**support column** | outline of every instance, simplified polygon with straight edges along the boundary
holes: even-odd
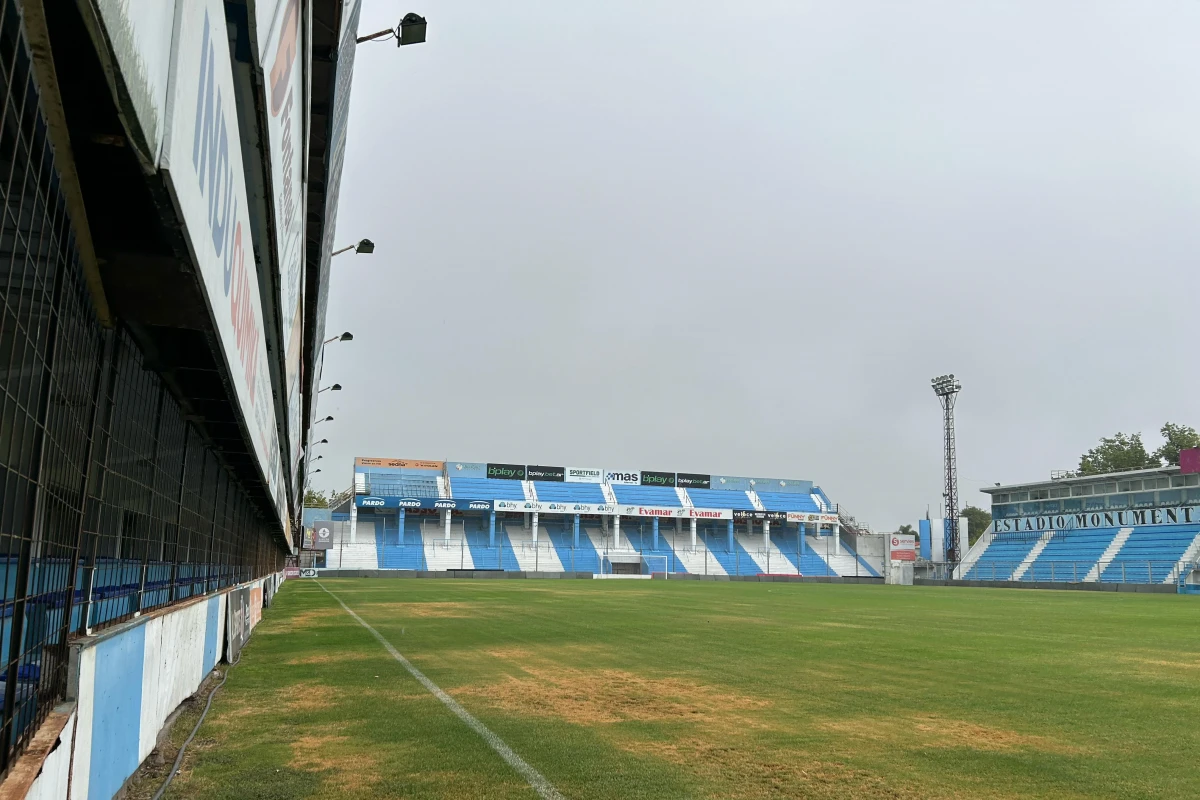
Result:
[[[403,545],[404,543],[404,535],[406,520],[406,511],[403,507],[398,510],[398,519],[399,537],[398,544]]]
[[[834,522],[832,528],[835,546],[835,553],[839,555],[841,554],[840,534],[840,523]]]
[[[675,521],[675,529],[676,537],[682,536],[682,519],[676,516]]]
[[[769,551],[770,520],[763,520],[763,545],[765,551]]]
[[[734,522],[731,518],[727,523],[728,537],[728,548],[730,552],[734,552],[735,531],[734,526]]]
[[[697,545],[697,519],[693,517],[690,520],[691,545],[694,550]]]
[[[489,547],[495,547],[496,520],[496,511],[491,511],[489,517]]]
[[[620,515],[613,517],[614,524],[613,527],[613,548],[616,549],[620,547]]]
[[[656,517],[652,519],[652,530],[653,550],[659,550],[659,519]]]
[[[580,528],[580,515],[575,513],[573,525],[574,543],[574,547],[579,548]]]
[[[523,530],[530,530],[531,524],[530,516],[531,518],[530,512],[525,512],[523,515]]]
[[[444,526],[444,540],[450,540],[451,518],[452,511],[447,508],[444,512],[444,518],[443,522]]]
[[[531,516],[532,536],[532,541],[536,544],[538,537],[539,517],[538,512],[533,512]]]
[[[805,522],[799,522],[799,539],[800,543],[799,552],[803,556],[806,552],[806,540],[807,532],[806,534],[807,527]]]
[[[350,510],[350,542],[351,544],[355,543],[356,538],[357,516],[357,504],[352,504]]]

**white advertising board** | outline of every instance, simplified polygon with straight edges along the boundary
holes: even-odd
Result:
[[[140,129],[141,140],[138,144],[149,164],[157,164],[167,124],[168,86],[171,64],[171,44],[177,0],[96,0],[96,5],[133,108],[136,124]]]
[[[786,521],[791,522],[806,523],[822,525],[834,524],[838,522],[840,518],[835,514],[825,514],[806,512],[786,512]]]
[[[299,54],[305,50],[300,0],[281,0],[273,14],[273,20],[260,16],[257,23],[264,28],[269,27],[261,62],[266,96],[271,185],[275,222],[273,227],[280,291],[279,308],[282,331],[289,467],[294,467],[301,454],[301,351],[303,340],[303,309],[305,197],[303,165],[305,108],[302,59]],[[260,14],[273,4],[259,3]]]
[[[626,485],[640,485],[641,481],[641,474],[639,470],[607,470],[605,473],[605,479],[609,484]]]
[[[565,482],[582,483],[592,483],[596,484],[603,483],[604,479],[604,470],[597,468],[566,467],[564,477]]]
[[[916,557],[916,536],[912,534],[904,534],[894,533],[889,536],[889,559],[895,561],[915,561]]]
[[[171,89],[170,114],[161,165],[166,174],[210,308],[239,407],[265,482],[275,503],[281,522],[287,517],[280,460],[280,453],[265,345],[261,299],[252,246],[233,86],[230,52],[222,0],[179,0],[178,41]]]

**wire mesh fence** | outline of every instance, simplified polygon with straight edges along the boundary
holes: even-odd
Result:
[[[0,772],[5,771],[49,710],[65,695],[69,638],[112,625],[138,614],[261,575],[280,567],[284,556],[272,539],[277,526],[267,521],[203,440],[143,357],[128,330],[101,328],[91,302],[45,127],[16,0],[0,0],[0,389],[0,710]]]

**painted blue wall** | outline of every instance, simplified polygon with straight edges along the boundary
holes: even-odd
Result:
[[[89,797],[110,798],[120,790],[125,781],[139,766],[139,739],[145,651],[145,625],[140,626],[99,643],[96,647],[96,668],[94,686],[92,747],[88,791]]]

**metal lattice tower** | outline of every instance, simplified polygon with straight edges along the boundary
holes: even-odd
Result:
[[[947,561],[953,564],[959,562],[961,554],[957,552],[959,518],[958,497],[958,483],[956,453],[954,411],[957,395],[962,386],[952,373],[932,379],[931,384],[940,401],[943,410],[944,424],[944,463],[945,535],[945,550]]]

